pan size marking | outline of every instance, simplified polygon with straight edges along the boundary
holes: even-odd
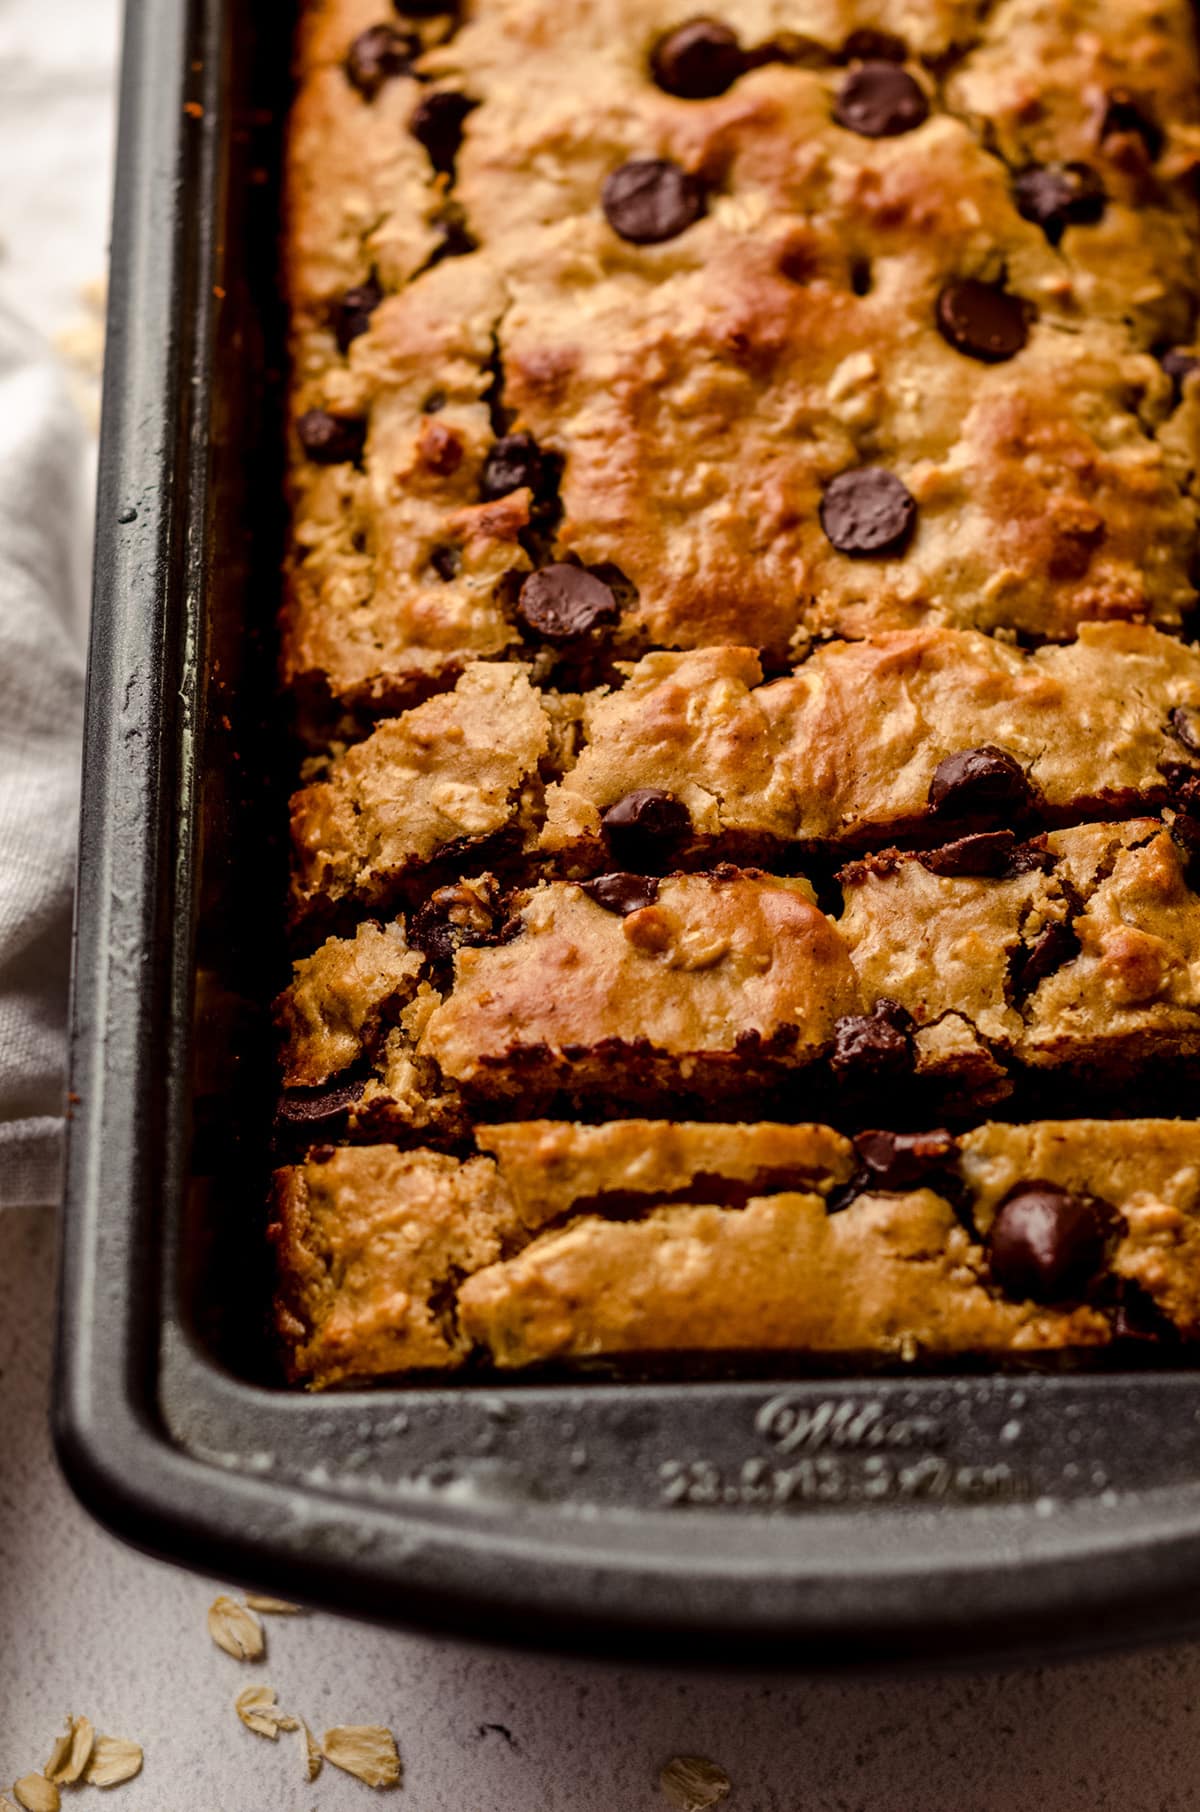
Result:
[[[901,1458],[885,1453],[858,1455],[825,1452],[806,1455],[785,1466],[756,1457],[731,1467],[703,1459],[663,1461],[658,1470],[659,1502],[670,1507],[782,1508],[892,1500],[918,1502],[1015,1500],[1031,1495],[1028,1481],[1005,1462],[980,1465],[959,1464],[929,1451]]]

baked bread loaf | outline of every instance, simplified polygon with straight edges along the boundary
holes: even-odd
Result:
[[[619,1354],[745,1350],[989,1356],[1200,1336],[1200,1274],[1194,1274],[1196,1124],[1164,1116],[1200,1078],[1200,653],[1191,638],[1198,594],[1200,57],[1185,0],[914,0],[728,0],[712,15],[649,0],[310,0],[301,10],[286,175],[285,278],[291,318],[288,551],[280,670],[304,753],[291,803],[290,980],[276,1002],[281,1064],[274,1216],[280,1333],[290,1376],[316,1385],[477,1360],[505,1367]]]

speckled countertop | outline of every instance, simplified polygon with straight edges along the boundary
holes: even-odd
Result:
[[[46,1427],[56,1242],[54,1213],[16,1210],[0,1219],[0,1788],[43,1762],[66,1713],[87,1712],[101,1729],[142,1742],[147,1762],[139,1780],[112,1791],[114,1812],[342,1812],[371,1803],[368,1788],[329,1769],[309,1786],[294,1736],[274,1745],[239,1726],[232,1699],[252,1679],[266,1682],[314,1725],[382,1721],[398,1734],[406,1786],[393,1803],[421,1812],[646,1812],[666,1806],[654,1784],[659,1765],[677,1752],[713,1756],[733,1778],[730,1812],[1168,1812],[1200,1806],[1200,1647],[1188,1646],[1057,1668],[968,1675],[814,1679],[703,1675],[531,1658],[353,1625],[327,1616],[270,1621],[268,1658],[251,1670],[216,1650],[204,1629],[213,1583],[141,1558],[101,1533],[75,1504],[55,1471]],[[0,0],[0,294],[52,333],[79,319],[79,288],[103,268],[115,0]]]

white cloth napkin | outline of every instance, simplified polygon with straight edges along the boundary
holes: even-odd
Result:
[[[0,306],[0,1206],[55,1202],[59,1192],[64,1100],[65,1013],[75,848],[84,657],[84,586],[86,570],[83,431],[46,348]]]

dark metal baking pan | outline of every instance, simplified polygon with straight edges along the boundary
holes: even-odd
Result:
[[[264,1359],[263,1181],[269,1081],[264,1002],[277,972],[280,875],[269,828],[282,822],[282,775],[273,773],[271,634],[281,542],[275,179],[291,10],[262,0],[133,0],[128,19],[101,480],[73,1018],[73,1099],[56,1415],[61,1461],[84,1502],[128,1540],[201,1568],[353,1612],[528,1642],[802,1663],[1088,1646],[1200,1624],[1200,1374],[958,1376],[458,1383],[311,1397],[273,1388]]]

